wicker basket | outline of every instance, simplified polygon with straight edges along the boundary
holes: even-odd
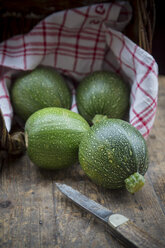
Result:
[[[17,0],[16,1],[6,0],[7,1],[0,0],[0,42],[18,34],[26,33],[43,18],[57,11],[77,7],[85,6],[91,4],[103,2],[108,2],[110,1],[92,0],[81,1],[73,0],[72,1],[66,0],[58,1],[48,0],[42,0],[24,1],[24,2]],[[152,41],[155,23],[155,9],[154,0],[129,0],[133,10],[133,17],[131,21],[124,32],[126,36],[127,36],[145,50],[150,53],[152,53]],[[11,131],[11,135],[7,132],[3,117],[0,111],[0,163],[2,163],[3,158],[4,154],[19,154],[23,151],[25,147],[24,142],[24,137],[23,132],[16,132]]]

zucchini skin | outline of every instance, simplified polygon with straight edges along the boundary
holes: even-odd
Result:
[[[77,105],[79,113],[92,125],[92,120],[96,114],[105,115],[110,118],[119,118],[119,119],[123,118],[127,111],[129,106],[129,96],[130,92],[129,87],[119,76],[111,72],[105,71],[96,71],[83,79],[79,85],[77,89],[76,100],[77,98]]]
[[[40,167],[47,169],[60,169],[68,167],[75,163],[78,159],[78,150],[79,144],[83,136],[90,128],[88,123],[78,114],[66,109],[60,108],[45,108],[36,112],[30,116],[26,123],[25,128],[27,149],[27,153],[32,162]]]
[[[92,126],[89,132],[85,134],[80,144],[79,149],[79,161],[82,168],[89,178],[97,184],[102,186],[106,188],[114,189],[121,188],[125,186],[125,181],[128,177],[137,172],[142,175],[144,175],[148,168],[148,153],[146,143],[143,137],[137,129],[127,122],[119,119],[107,119],[109,120],[104,120]]]
[[[28,117],[36,111],[43,108],[50,107],[60,107],[70,109],[71,105],[72,98],[70,90],[67,85],[64,79],[54,68],[41,66],[33,70],[24,73],[16,79],[11,90],[11,97],[15,112],[22,120],[26,121]]]

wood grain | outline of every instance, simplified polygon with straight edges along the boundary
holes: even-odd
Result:
[[[61,194],[55,186],[55,182],[65,183],[73,187],[92,199],[102,204],[117,213],[123,214],[160,241],[165,242],[165,171],[164,167],[165,155],[164,149],[165,145],[165,130],[164,126],[165,120],[165,77],[160,77],[159,94],[159,98],[157,113],[153,128],[147,141],[149,151],[150,165],[146,177],[146,182],[142,190],[133,195],[129,194],[124,189],[120,190],[106,190],[93,184],[84,174],[78,164],[68,169],[55,172],[51,172],[37,169],[39,168],[31,163],[27,156],[25,155],[18,158],[8,157],[3,164],[0,177],[0,247],[5,248],[43,248],[47,247],[54,248],[98,248],[102,247],[107,248],[122,248],[123,246],[109,234],[103,226],[95,220],[93,216],[84,212]]]
[[[121,237],[120,238],[126,246],[126,247],[131,248],[141,248],[139,247],[148,248],[164,248],[164,244],[160,243],[160,241],[154,238],[148,233],[141,229],[132,222],[130,220],[125,223],[117,227],[118,234],[117,237]]]

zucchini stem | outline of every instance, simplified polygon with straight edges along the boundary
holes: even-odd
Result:
[[[92,119],[92,123],[95,124],[100,122],[101,121],[108,119],[108,117],[106,115],[96,114],[94,118]]]
[[[143,176],[137,172],[133,174],[127,178],[125,180],[126,189],[131,193],[132,193],[132,194],[136,192],[142,188],[145,182],[145,180]]]

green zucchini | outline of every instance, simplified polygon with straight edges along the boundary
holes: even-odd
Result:
[[[89,125],[83,117],[78,114],[66,109],[53,107],[50,107],[39,110],[31,115],[28,119],[25,126],[25,135],[26,139],[27,153],[32,162],[42,168],[49,169],[61,169],[70,166],[75,163],[78,159],[78,150],[79,144],[84,134],[90,129]]]
[[[70,109],[71,105],[72,98],[70,90],[67,85],[64,79],[54,68],[41,66],[33,70],[24,73],[16,79],[11,90],[11,96],[12,102],[15,112],[22,120],[26,121],[29,116],[36,111],[43,108],[48,107],[60,107]]]
[[[79,161],[82,168],[87,175],[97,184],[102,186],[106,188],[115,189],[125,187],[127,188],[129,192],[133,193],[139,190],[144,184],[144,175],[148,168],[148,155],[146,143],[143,137],[137,129],[127,122],[123,120],[117,119],[106,119],[108,120],[103,120],[96,124],[91,127],[90,131],[85,134],[80,144],[79,149]]]
[[[126,113],[128,109],[129,103],[129,88],[127,84],[117,75],[111,72],[105,71],[96,71],[84,78],[80,83],[77,89],[76,97],[78,110],[81,115],[92,125],[92,121],[96,114],[105,115],[109,118],[123,118]]]

